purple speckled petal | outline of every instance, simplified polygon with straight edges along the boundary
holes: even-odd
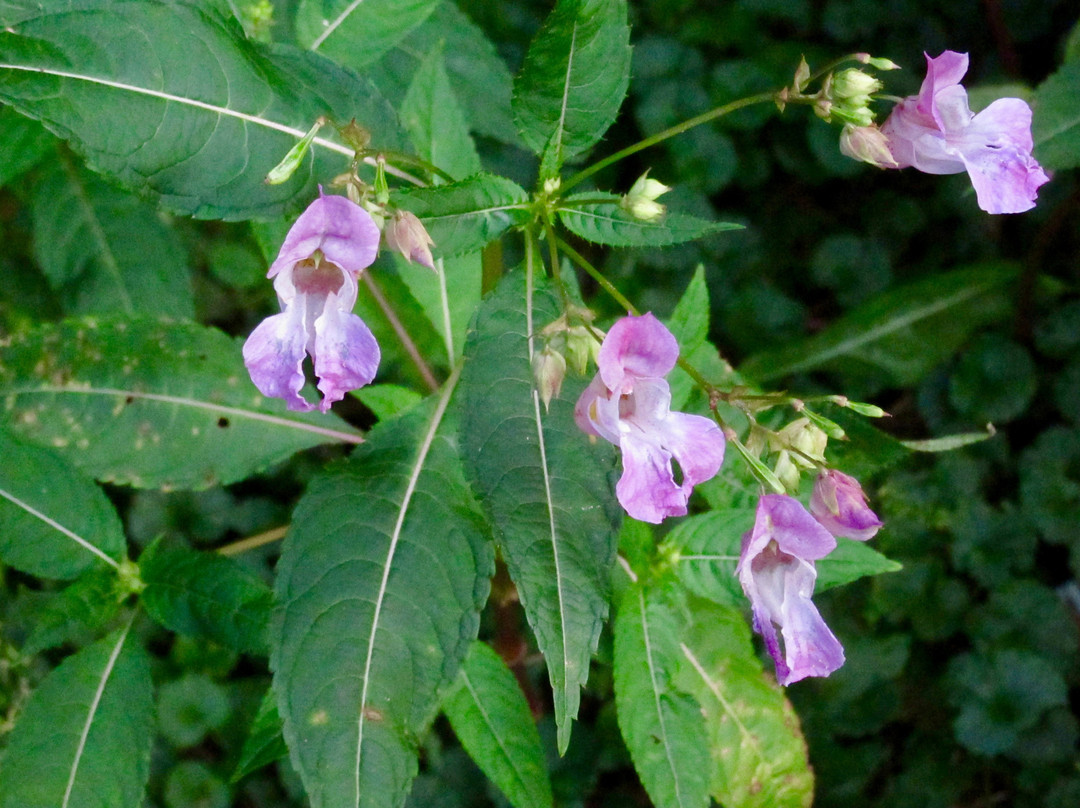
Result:
[[[381,356],[379,347],[373,334],[360,317],[335,305],[335,301],[330,300],[315,323],[316,334],[313,355],[315,374],[319,378],[318,389],[324,394],[319,408],[325,413],[334,401],[341,400],[346,392],[365,386],[373,380],[377,372]]]
[[[640,316],[627,316],[617,321],[608,332],[600,348],[597,362],[601,378],[610,390],[620,393],[627,393],[632,390],[637,379],[651,377],[663,377],[674,367],[679,355],[678,344],[674,337],[662,323],[650,313]]]
[[[1031,154],[1032,138],[1030,129],[1032,114],[1027,104],[1019,99],[1006,98],[997,100],[977,115],[964,133],[959,149],[977,195],[980,208],[994,214],[1023,212],[1034,207],[1038,188],[1050,179]]]
[[[326,259],[347,271],[356,273],[372,264],[376,257],[381,233],[371,216],[366,211],[343,196],[331,195],[319,197],[303,212],[290,229],[275,260],[269,269],[268,277],[273,277],[284,269],[310,257],[316,250],[320,250]]]
[[[808,562],[795,563],[787,572],[780,624],[783,637],[787,672],[782,676],[777,665],[778,679],[783,686],[810,676],[827,676],[843,665],[845,659],[842,646],[826,624],[811,599],[817,573]]]
[[[243,358],[253,382],[262,394],[269,397],[283,398],[291,411],[309,411],[314,408],[298,394],[305,382],[302,366],[305,355],[307,336],[303,320],[303,311],[296,309],[288,309],[284,312],[267,318],[250,334],[243,347]]]
[[[626,435],[620,443],[624,471],[616,487],[616,494],[620,503],[630,516],[641,521],[657,524],[669,516],[680,516],[686,514],[687,493],[674,481],[671,465],[671,454],[657,444],[634,435]]]
[[[693,486],[710,479],[718,473],[723,462],[726,444],[723,432],[713,420],[699,415],[671,412],[666,419],[660,439],[663,446],[671,452],[680,467],[683,479],[682,488],[688,497]]]

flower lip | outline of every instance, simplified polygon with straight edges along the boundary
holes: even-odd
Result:
[[[270,266],[267,277],[273,278],[286,268],[310,257],[319,250],[325,259],[349,272],[358,273],[373,263],[377,254],[380,232],[370,215],[345,197],[336,195],[323,195],[320,187],[320,196],[303,212],[290,229],[275,260]]]
[[[678,359],[678,344],[671,332],[650,312],[640,316],[629,315],[616,322],[609,331],[600,348],[597,362],[600,375],[604,383],[610,390],[625,393],[633,389],[635,380],[650,377],[661,378],[672,370]]]

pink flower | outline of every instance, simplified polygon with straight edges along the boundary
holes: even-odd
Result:
[[[882,525],[882,520],[869,508],[864,492],[856,479],[837,470],[826,470],[816,479],[810,503],[810,512],[832,535],[864,541],[874,536]]]
[[[380,359],[379,347],[369,328],[351,311],[357,298],[359,273],[375,261],[381,232],[368,213],[342,196],[324,196],[320,195],[294,223],[269,271],[283,311],[264,320],[249,337],[243,348],[244,360],[255,386],[266,396],[283,398],[290,410],[308,411],[314,408],[299,393],[305,382],[303,368],[304,354],[310,354],[323,398],[318,407],[324,412],[346,392],[369,383],[374,378]]]
[[[843,648],[825,623],[811,599],[816,579],[816,569],[813,562],[824,557],[836,547],[836,541],[798,501],[788,496],[771,494],[760,497],[753,529],[743,537],[742,553],[735,572],[752,607],[754,628],[764,639],[766,648],[773,659],[779,684],[787,685],[809,676],[827,676],[844,663]],[[783,644],[782,651],[775,627],[780,627]]]
[[[1038,188],[1050,179],[1032,156],[1031,110],[1024,101],[1014,98],[999,99],[977,114],[970,112],[966,90],[959,83],[968,69],[968,54],[946,51],[937,58],[927,57],[927,73],[918,95],[909,97],[897,104],[880,130],[886,135],[891,154],[901,168],[911,166],[930,174],[950,174],[967,171],[976,192],[979,207],[990,213],[1018,213],[1034,208]]]
[[[575,419],[584,432],[602,437],[621,448],[624,470],[616,488],[617,497],[630,517],[657,524],[668,516],[684,515],[693,486],[714,476],[722,464],[725,446],[724,434],[710,418],[670,411],[671,391],[664,377],[674,366],[678,357],[678,341],[652,314],[625,317],[614,324],[601,345],[597,361],[599,373],[581,395],[575,407]],[[671,460],[678,462],[682,481],[676,482]]]

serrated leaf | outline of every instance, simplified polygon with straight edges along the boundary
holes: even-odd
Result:
[[[218,554],[196,551],[181,547],[165,547],[159,542],[150,546],[139,559],[140,578],[146,586],[140,597],[142,605],[157,622],[176,633],[205,638],[238,651],[261,655],[267,655],[267,628],[272,608],[273,595],[270,588],[235,561]]]
[[[142,804],[149,768],[153,723],[152,685],[145,653],[128,639],[127,628],[108,636],[67,659],[41,682],[29,699],[8,739],[6,753],[0,765],[0,808],[74,808],[78,806],[108,806],[112,808],[137,808]]]
[[[436,255],[448,256],[479,250],[514,225],[524,224],[529,218],[527,193],[513,181],[497,175],[481,173],[458,182],[433,188],[405,189],[395,194],[395,201],[399,206],[416,214],[422,221],[435,244],[433,250]]]
[[[104,563],[114,567],[125,554],[126,542],[120,520],[107,496],[87,475],[72,467],[53,451],[20,443],[0,428],[0,529],[0,558],[6,564],[38,576],[61,579],[75,578],[92,567]]]
[[[260,704],[259,708],[246,737],[235,769],[230,779],[233,783],[265,766],[287,756],[288,750],[282,736],[282,724],[277,709],[276,699],[272,688],[268,688]]]
[[[478,641],[471,646],[453,688],[443,701],[443,709],[463,747],[491,781],[495,783],[515,808],[552,808],[552,792],[539,735],[527,702],[516,679],[497,654],[487,645]]]
[[[444,46],[441,40],[425,57],[416,71],[402,102],[400,112],[403,126],[409,135],[418,155],[427,162],[445,171],[455,179],[461,179],[481,171],[481,163],[445,67]]]
[[[695,269],[694,274],[666,324],[679,343],[680,354],[687,358],[704,343],[708,335],[710,320],[710,305],[708,289],[705,280],[704,266],[700,264]]]
[[[635,584],[624,595],[615,618],[614,637],[614,673],[615,695],[619,726],[641,781],[657,808],[703,808],[709,804],[709,759],[706,729],[701,710],[693,699],[675,689],[672,679],[679,665],[678,638],[681,634],[679,620],[663,600],[662,593]]]
[[[403,258],[398,260],[399,276],[425,314],[432,327],[443,336],[449,356],[455,361],[461,356],[468,326],[481,298],[482,260],[480,253],[468,253],[443,259],[442,276],[433,277],[429,270],[416,265],[406,266]]]
[[[1,107],[0,112],[0,187],[5,186],[36,164],[51,151],[55,141],[38,122],[17,113],[9,107]]]
[[[923,279],[885,294],[849,312],[819,333],[803,341],[752,356],[739,367],[740,374],[759,382],[769,381],[809,370],[842,366],[846,373],[861,371],[880,377],[884,374],[896,386],[912,386],[942,360],[951,356],[972,332],[1012,309],[1004,287],[1017,275],[1012,267],[995,266],[959,270]]]
[[[816,563],[818,574],[814,592],[820,592],[833,587],[851,582],[867,576],[899,571],[903,567],[900,563],[890,560],[864,542],[840,537],[837,541],[837,547],[825,558]]]
[[[560,208],[558,214],[561,221],[570,231],[590,242],[619,247],[648,246],[667,246],[694,240],[713,233],[743,228],[739,224],[709,221],[691,215],[669,212],[662,218],[655,221],[645,221],[634,218],[619,206],[620,196],[598,192],[587,192],[569,196],[566,201],[571,204],[578,200],[601,200]]]
[[[77,314],[123,312],[127,314],[158,314],[182,317],[194,316],[194,304],[186,250],[177,235],[165,225],[154,210],[140,200],[113,187],[86,170],[74,166],[66,155],[58,155],[35,180],[31,205],[34,227],[34,253],[51,286],[57,291],[68,313]]]
[[[358,69],[372,63],[393,47],[414,28],[423,22],[438,4],[438,0],[301,0],[296,15],[297,36],[302,45],[331,57],[340,63]]]
[[[1080,165],[1080,114],[1075,101],[1080,92],[1080,61],[1072,61],[1065,64],[1038,87],[1035,93],[1032,132],[1034,143],[1034,155],[1045,168],[1055,170],[1073,168]]]
[[[87,645],[119,613],[120,601],[117,590],[118,578],[112,569],[97,569],[84,574],[61,591],[47,594],[34,593],[38,598],[32,612],[34,618],[32,630],[20,650],[27,656],[71,642]]]
[[[0,342],[0,424],[25,441],[47,446],[100,480],[142,487],[200,488],[241,479],[304,448],[328,442],[359,442],[357,434],[333,417],[285,412],[280,402],[262,397],[249,382],[238,344],[220,332],[197,324],[145,318],[127,319],[80,318],[47,325]]]
[[[422,400],[422,396],[413,389],[389,383],[369,385],[354,393],[375,415],[378,420],[384,421],[404,411]]]
[[[530,358],[534,333],[559,316],[556,294],[544,287],[528,298],[524,273],[508,274],[481,306],[465,348],[466,364],[462,379],[464,406],[462,448],[481,500],[490,513],[504,557],[546,661],[553,691],[560,750],[565,750],[600,629],[608,608],[608,594],[621,512],[613,494],[615,451],[603,441],[592,444],[573,422],[573,404],[585,381],[567,377],[561,392],[545,413],[535,387]]]
[[[753,651],[748,625],[737,610],[694,600],[691,604],[692,624],[684,633],[680,646],[684,661],[677,675],[676,685],[695,696],[705,716],[712,767],[710,790],[714,799],[725,806],[744,808],[809,808],[813,797],[813,775],[808,763],[806,746],[794,711],[775,682],[763,674],[761,663]]]
[[[479,612],[488,591],[494,556],[459,468],[451,423],[444,418],[452,382],[439,398],[376,427],[348,464],[314,481],[297,507],[278,567],[277,598],[280,605],[272,631],[274,687],[292,758],[315,808],[401,806],[416,773],[418,736],[436,715],[441,690],[450,684],[479,627]]]
[[[539,154],[547,150],[554,154],[554,174],[564,161],[594,145],[613,122],[627,90],[631,57],[625,0],[560,0],[531,44],[522,69],[514,81],[513,110],[518,128],[527,145]]]
[[[67,10],[52,10],[9,26],[0,36],[0,99],[71,143],[94,170],[112,176],[125,185],[157,197],[164,207],[200,218],[237,219],[278,215],[316,196],[316,182],[341,172],[353,150],[323,139],[316,140],[310,157],[286,184],[267,185],[262,180],[321,114],[345,121],[355,117],[374,134],[375,144],[390,149],[398,144],[393,112],[369,83],[316,55],[281,46],[263,46],[247,40],[239,26],[195,7],[178,3],[114,2],[103,0]]]

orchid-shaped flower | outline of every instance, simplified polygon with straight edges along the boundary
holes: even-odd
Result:
[[[883,524],[880,518],[869,508],[865,494],[855,478],[835,470],[826,470],[816,479],[810,503],[810,512],[832,535],[864,541],[874,536]]]
[[[714,476],[721,469],[726,441],[717,424],[707,417],[670,411],[671,393],[664,376],[674,367],[678,357],[678,345],[673,335],[651,314],[628,316],[615,323],[601,345],[597,361],[599,373],[580,396],[575,408],[575,421],[586,432],[603,438],[621,447],[624,471],[615,489],[618,499],[630,517],[657,524],[666,517],[684,515],[693,486]],[[678,463],[682,480],[677,482],[672,464],[673,459]]]
[[[936,58],[927,57],[927,73],[918,95],[906,98],[895,107],[880,130],[888,139],[889,150],[899,167],[913,167],[930,174],[951,174],[967,171],[976,192],[979,207],[989,213],[1019,213],[1034,207],[1038,188],[1050,179],[1032,156],[1031,108],[1018,98],[999,99],[977,114],[971,112],[966,91],[959,83],[968,69],[968,54],[946,51]]]
[[[314,408],[299,393],[305,382],[303,367],[305,354],[311,355],[323,397],[318,407],[324,412],[347,392],[367,384],[376,376],[381,350],[367,325],[351,311],[357,298],[359,273],[374,262],[381,233],[369,213],[343,196],[324,196],[320,195],[294,223],[269,271],[283,311],[267,318],[251,333],[243,348],[244,360],[255,386],[266,396],[283,398],[291,411],[308,411]]]
[[[814,563],[836,548],[836,540],[798,501],[788,496],[771,494],[760,497],[753,529],[743,536],[742,550],[736,573],[752,607],[754,630],[761,634],[776,666],[777,680],[784,686],[810,676],[827,676],[844,663],[842,646],[825,623],[811,599],[817,575]],[[777,635],[778,625],[783,639],[783,650]]]

